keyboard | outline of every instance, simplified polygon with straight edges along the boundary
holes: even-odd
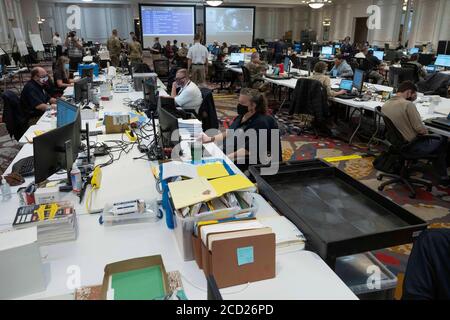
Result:
[[[441,117],[437,118],[434,118],[425,120],[424,123],[427,125],[438,128],[444,130],[450,131],[450,120],[445,117]]]
[[[34,158],[35,157],[31,156],[26,158],[21,159],[14,164],[12,168],[12,172],[14,172],[18,173],[22,176],[25,177],[34,175]]]
[[[353,99],[357,97],[357,95],[351,94],[344,94],[336,96],[336,98],[341,99],[347,99],[345,100]]]

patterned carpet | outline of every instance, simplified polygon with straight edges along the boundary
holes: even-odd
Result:
[[[431,192],[427,192],[423,189],[418,190],[416,199],[410,199],[408,191],[403,186],[393,185],[385,189],[384,195],[419,217],[430,223],[430,228],[450,228],[450,189],[433,188]],[[357,146],[351,146],[347,143],[337,139],[318,137],[311,135],[300,135],[286,133],[282,138],[283,160],[299,160],[350,155],[356,154],[361,155],[366,155],[367,148],[365,143],[356,143]],[[334,163],[338,168],[375,190],[381,182],[376,179],[377,172],[372,165],[373,157],[366,156],[360,159],[344,161]],[[382,262],[395,274],[401,278],[405,270],[409,254],[412,248],[412,243],[385,249],[374,252],[377,258]],[[225,128],[236,115],[237,94],[222,94],[215,94],[215,102],[219,117],[222,121]],[[274,99],[269,99],[269,105],[272,109],[278,102]],[[430,179],[429,175],[424,177]]]

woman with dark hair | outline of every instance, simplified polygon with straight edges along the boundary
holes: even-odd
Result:
[[[57,61],[55,65],[55,69],[53,71],[54,85],[55,85],[57,89],[62,89],[62,90],[73,85],[74,82],[73,79],[69,79],[69,58],[66,56],[60,56]]]
[[[230,159],[246,166],[253,164],[267,163],[267,159],[271,159],[277,162],[281,159],[281,146],[279,136],[275,142],[272,138],[271,130],[275,130],[279,133],[277,123],[273,117],[267,114],[267,105],[265,96],[256,89],[245,88],[240,91],[239,102],[237,109],[238,115],[231,124],[229,130],[211,137],[204,134],[202,136],[202,143],[218,142],[222,142],[224,151]],[[259,139],[267,139],[266,145]],[[263,145],[265,150],[259,150]],[[262,154],[266,159],[261,158]]]

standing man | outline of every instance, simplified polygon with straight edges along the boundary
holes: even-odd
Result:
[[[206,78],[208,67],[208,52],[207,48],[200,43],[200,36],[195,34],[194,40],[194,44],[189,50],[187,55],[188,61],[188,70],[190,70],[192,77],[192,81],[197,84],[203,84]]]
[[[120,59],[119,59],[121,51],[121,43],[119,39],[117,30],[115,29],[113,30],[112,31],[112,36],[108,39],[107,43],[107,47],[109,52],[112,66],[117,67],[118,67],[120,63]]]
[[[129,44],[129,56],[131,64],[135,64],[142,63],[142,56],[143,54],[141,45],[138,41],[136,37],[134,36],[132,40],[133,40],[133,42]]]
[[[78,37],[76,35],[76,31],[70,31],[67,35],[65,42],[65,46],[67,47],[68,55],[68,56],[70,60],[70,70],[74,71],[78,69],[78,64],[82,62],[83,53],[82,49],[83,49],[82,43]]]
[[[58,32],[55,32],[52,41],[56,51],[56,59],[58,59],[62,54],[62,40]]]
[[[352,56],[353,54],[353,47],[350,42],[351,38],[348,36],[346,37],[345,37],[344,41],[341,46],[340,51],[340,52],[343,56],[346,59]]]
[[[161,44],[159,42],[159,37],[155,37],[154,39],[154,43],[152,47],[150,50],[153,55],[153,59],[159,59],[161,58],[162,48]]]

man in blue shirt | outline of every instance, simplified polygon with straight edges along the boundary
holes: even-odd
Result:
[[[331,77],[351,78],[353,77],[353,71],[349,64],[346,61],[342,55],[337,55],[335,58],[334,66],[330,72]]]

